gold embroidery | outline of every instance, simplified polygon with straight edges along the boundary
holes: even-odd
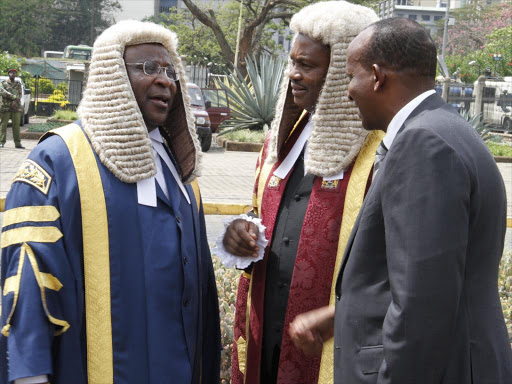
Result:
[[[62,285],[59,280],[50,274],[40,272],[35,255],[32,249],[28,244],[24,243],[20,250],[17,275],[13,276],[6,280],[6,285],[4,291],[4,296],[13,291],[14,295],[13,305],[5,325],[2,330],[2,334],[7,337],[8,337],[10,329],[10,322],[14,313],[20,292],[20,286],[25,256],[28,256],[28,258],[41,293],[41,299],[45,313],[51,323],[62,328],[54,333],[56,336],[60,335],[68,330],[70,326],[69,323],[64,320],[58,319],[52,316],[49,311],[47,305],[45,288],[49,288],[57,291],[61,289]]]
[[[321,188],[324,189],[331,190],[336,190],[339,184],[339,180],[322,180]]]
[[[244,271],[242,274],[245,278],[250,280],[251,278],[251,274]]]
[[[71,155],[77,178],[80,196],[83,236],[86,322],[87,358],[88,381],[92,383],[113,384],[113,355],[112,334],[109,245],[107,211],[104,192],[98,166],[93,152],[85,135],[79,126],[74,123],[52,131],[64,139]]]
[[[247,353],[247,349],[246,351],[247,344],[245,340],[240,336],[236,342],[237,346],[238,358],[238,367],[239,369],[243,374],[245,376],[246,369]]]
[[[3,227],[24,222],[51,222],[57,220],[60,216],[58,210],[53,206],[25,206],[11,209],[5,212],[3,220]]]
[[[246,338],[245,351],[248,351],[249,347],[250,324],[250,317],[251,309],[253,280],[251,278],[249,285],[248,295],[247,299],[246,318]],[[244,363],[244,370],[240,372],[242,372],[244,376],[244,384],[245,384],[247,380],[246,371],[246,360]]]
[[[330,306],[334,305],[335,301],[335,291],[336,281],[341,265],[344,253],[349,237],[363,201],[370,171],[373,165],[376,150],[384,135],[383,131],[372,131],[368,136],[357,158],[352,171],[347,188],[343,211],[343,218],[341,226],[337,252],[330,297]],[[332,384],[334,375],[333,371],[334,367],[334,342],[331,338],[323,346],[319,376],[318,383],[327,384]]]
[[[25,227],[15,228],[3,232],[1,238],[1,248],[4,248],[14,244],[33,242],[48,243],[53,243],[59,240],[63,236],[61,232],[57,227],[51,226],[35,227],[37,226],[27,226]]]
[[[268,184],[268,188],[278,188],[281,180],[280,178],[274,175],[272,175],[269,180]]]
[[[39,165],[33,161],[27,158],[23,163],[14,178],[13,183],[18,181],[20,182],[24,182],[35,187],[39,190],[46,195],[49,189],[52,179],[46,171]]]

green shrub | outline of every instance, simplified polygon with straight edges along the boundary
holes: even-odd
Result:
[[[499,290],[502,308],[504,313],[505,321],[510,339],[512,340],[512,250],[506,250],[503,255],[500,266],[498,286]]]
[[[241,271],[231,268],[225,268],[218,257],[212,256],[216,279],[219,298],[220,319],[221,327],[221,340],[223,348],[221,355],[221,384],[229,384],[231,380],[231,362],[235,308],[239,277],[240,277]]]
[[[67,82],[63,81],[63,82],[58,83],[56,87],[57,90],[61,91],[63,95],[67,96],[68,92],[68,86]]]
[[[223,136],[228,140],[240,142],[263,143],[265,138],[265,133],[262,131],[257,131],[246,129],[241,129],[243,130],[231,131]]]
[[[512,146],[508,145],[509,144],[490,142],[492,141],[487,141],[486,143],[488,147],[493,155],[494,156],[501,156],[512,157]]]
[[[62,127],[68,123],[60,122],[47,122],[45,123],[35,124],[31,124],[28,129],[29,132],[46,132],[56,128]]]
[[[237,289],[241,271],[232,268],[228,269],[223,266],[218,257],[212,256],[216,278],[219,297],[220,316],[221,326],[221,338],[223,349],[221,357],[221,383],[226,384],[230,383],[231,377],[231,360],[233,337],[233,330]],[[512,250],[506,250],[503,255],[500,266],[498,287],[503,311],[508,332],[510,338],[512,341]]]
[[[51,118],[57,120],[68,120],[73,121],[78,119],[78,117],[77,112],[68,110],[56,110],[53,114]]]
[[[53,94],[55,87],[53,83],[50,79],[42,77],[39,80],[39,93],[42,94]],[[33,95],[35,95],[35,90],[36,80],[35,78],[31,78],[29,84],[29,86]]]
[[[67,100],[62,91],[58,90],[54,90],[52,94],[47,100],[49,102],[59,102]]]

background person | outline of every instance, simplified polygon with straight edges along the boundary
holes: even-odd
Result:
[[[1,82],[0,87],[0,95],[2,99],[0,106],[0,148],[5,146],[6,140],[7,124],[10,119],[12,123],[13,140],[15,144],[15,148],[24,149],[21,143],[20,134],[20,119],[22,115],[22,109],[21,102],[22,92],[21,83],[16,81],[17,71],[16,69],[9,69],[8,74],[9,78]]]

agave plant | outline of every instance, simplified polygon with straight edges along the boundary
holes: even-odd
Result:
[[[490,132],[491,128],[488,124],[481,122],[482,113],[474,115],[468,110],[462,109],[459,113],[479,134],[484,141],[486,141],[493,138],[492,137]]]
[[[265,125],[269,126],[275,115],[275,109],[285,66],[285,61],[278,57],[274,57],[268,54],[262,54],[259,59],[259,63],[255,58],[246,57],[248,75],[244,78],[240,71],[236,69],[230,73],[228,81],[216,81],[218,87],[225,89],[229,97],[231,113],[231,118],[223,122],[221,127],[224,129],[218,135],[222,135],[236,130],[249,128],[255,130],[263,129]]]

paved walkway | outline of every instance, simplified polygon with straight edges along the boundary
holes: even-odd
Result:
[[[203,154],[203,170],[199,182],[204,202],[211,203],[251,204],[254,170],[258,153],[242,152],[227,152],[213,144],[211,150]],[[37,144],[37,140],[22,140],[23,145],[27,148],[25,150],[15,149],[12,140],[12,136],[8,133],[8,140],[5,148],[0,148],[0,197],[5,197],[10,187],[12,179],[18,168],[30,151]],[[512,218],[512,163],[497,163],[504,179],[507,191],[507,216]],[[207,216],[207,225],[209,241],[213,242],[223,228],[222,221],[228,217],[216,216]],[[506,248],[512,249],[512,229],[508,228],[506,239]],[[3,217],[0,213],[0,222]]]

